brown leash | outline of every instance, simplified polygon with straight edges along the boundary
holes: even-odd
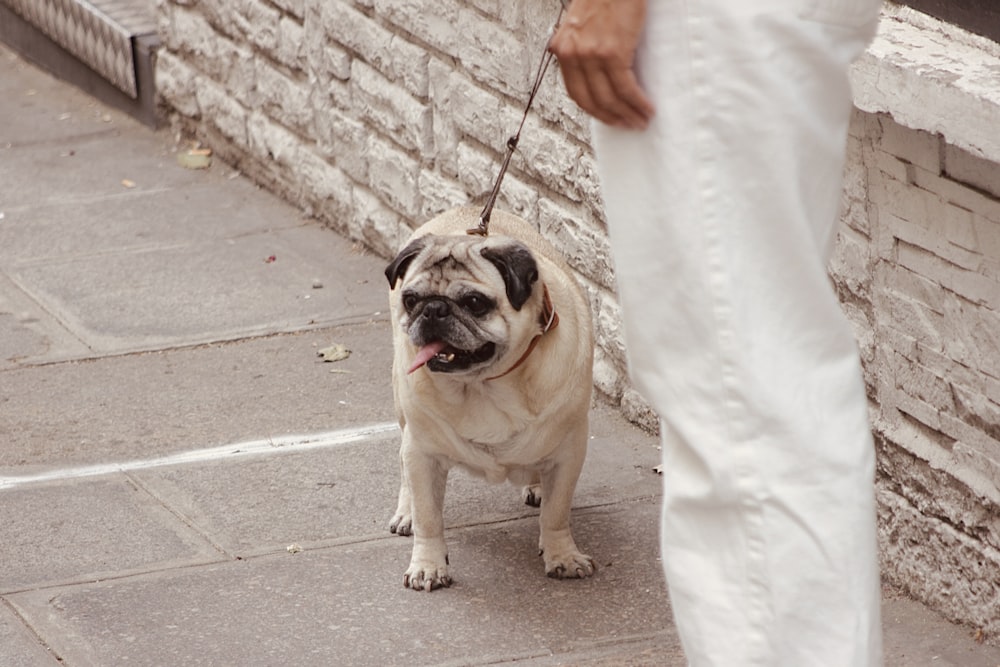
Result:
[[[548,67],[554,55],[548,48],[549,43],[547,41],[545,52],[536,73],[536,77],[517,131],[507,141],[507,152],[503,161],[489,197],[479,217],[479,226],[467,229],[467,234],[483,236],[487,236],[491,215],[499,193],[501,184],[509,166],[513,154],[517,147],[524,125]],[[567,0],[561,0],[562,6],[552,29],[553,36],[559,26],[567,6]]]

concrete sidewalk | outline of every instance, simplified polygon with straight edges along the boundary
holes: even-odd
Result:
[[[536,554],[537,518],[510,486],[491,487],[458,473],[449,482],[446,516],[455,586],[427,595],[402,588],[411,542],[387,533],[399,482],[389,374],[391,356],[382,261],[321,227],[219,163],[204,171],[178,166],[173,136],[149,130],[34,68],[0,46],[0,601],[0,665],[478,665],[511,662],[527,665],[683,665],[657,557],[658,478],[656,441],[601,404],[594,407],[590,454],[575,497],[576,539],[601,565],[595,578],[583,581],[549,581]],[[913,602],[887,591],[884,608],[888,665],[987,667],[1000,666],[1000,650],[978,645],[967,628],[954,626]],[[324,364],[316,351],[337,342],[353,351],[347,360]]]

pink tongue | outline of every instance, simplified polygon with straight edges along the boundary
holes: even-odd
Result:
[[[434,341],[422,347],[417,353],[413,363],[406,374],[411,374],[427,363],[431,359],[442,351],[448,345],[442,341]]]

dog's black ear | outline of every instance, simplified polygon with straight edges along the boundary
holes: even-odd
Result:
[[[385,274],[390,286],[390,290],[394,289],[398,281],[405,273],[410,263],[424,248],[426,243],[424,238],[418,238],[403,248],[393,261],[389,264],[385,270]]]
[[[508,298],[514,309],[519,311],[531,295],[533,284],[537,281],[539,276],[537,262],[528,248],[520,243],[516,242],[500,247],[486,247],[481,250],[481,255],[495,266],[499,271],[504,281]]]

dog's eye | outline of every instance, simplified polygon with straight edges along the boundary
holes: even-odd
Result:
[[[473,293],[465,296],[461,299],[460,303],[462,307],[473,315],[478,317],[484,315],[493,309],[494,305],[493,301],[483,295],[477,293]]]
[[[414,294],[409,292],[403,294],[402,298],[402,302],[404,309],[408,312],[412,311],[417,305],[419,301],[418,297]]]

